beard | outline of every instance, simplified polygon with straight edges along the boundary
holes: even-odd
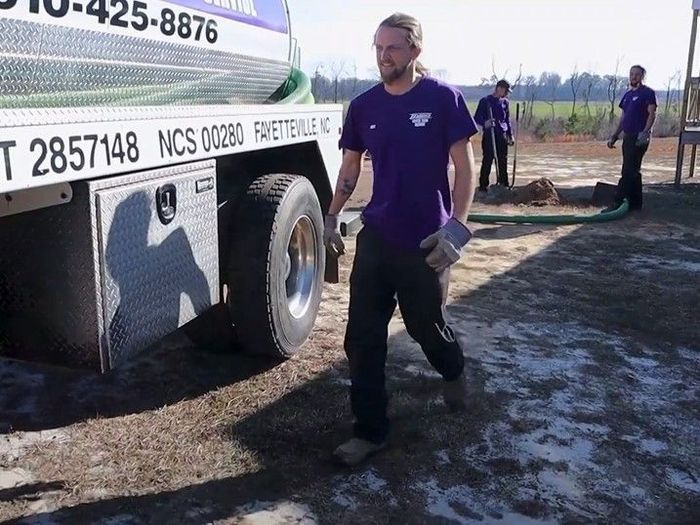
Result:
[[[408,64],[402,67],[395,67],[392,69],[387,71],[383,70],[380,65],[380,75],[383,82],[387,84],[391,84],[403,76],[407,70],[410,64]]]

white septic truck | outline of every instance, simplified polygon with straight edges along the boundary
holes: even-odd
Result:
[[[298,70],[298,53],[285,0],[0,0],[0,355],[19,357],[37,351],[54,362],[109,370],[216,305],[225,302],[242,345],[250,351],[286,357],[298,350],[310,333],[317,314],[323,281],[337,274],[336,261],[326,255],[322,240],[323,213],[329,204],[341,158],[337,144],[342,124],[342,106],[313,105],[308,78]]]

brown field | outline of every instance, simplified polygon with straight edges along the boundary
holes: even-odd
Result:
[[[700,186],[686,182],[679,190],[671,185],[676,154],[672,140],[656,141],[645,162],[645,209],[616,222],[579,226],[474,224],[475,238],[453,271],[449,313],[465,348],[471,373],[480,390],[466,414],[448,413],[440,398],[439,381],[415,343],[406,335],[398,315],[392,323],[387,373],[394,430],[389,448],[355,471],[333,465],[329,453],[350,431],[345,360],[342,345],[354,240],[348,239],[349,253],[342,259],[341,284],[327,285],[316,329],[303,352],[281,365],[230,352],[226,341],[213,334],[196,344],[178,332],[128,367],[107,376],[0,359],[0,503],[0,520],[37,524],[246,523],[412,524],[681,523],[700,523],[700,342],[698,286],[700,270]],[[611,153],[601,144],[527,144],[519,150],[518,185],[545,175],[560,188],[592,188],[597,181],[614,182],[619,171],[619,149]],[[371,173],[369,166],[353,203],[356,207],[368,201]],[[526,207],[475,205],[476,210],[519,213]]]

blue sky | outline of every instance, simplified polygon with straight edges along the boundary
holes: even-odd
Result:
[[[626,75],[629,65],[640,62],[649,70],[648,83],[660,90],[677,70],[685,74],[692,16],[692,0],[288,0],[292,21],[292,31],[302,44],[302,67],[311,74],[320,63],[325,71],[343,62],[349,75],[356,70],[359,77],[371,78],[375,70],[371,41],[376,26],[387,15],[399,10],[416,16],[423,24],[425,36],[423,62],[432,70],[446,70],[448,81],[459,84],[472,84],[491,74],[493,58],[498,76],[508,71],[508,77],[514,77],[521,63],[525,74],[538,74],[543,71],[556,71],[566,78],[574,68],[602,73],[612,73],[619,56],[621,73]]]

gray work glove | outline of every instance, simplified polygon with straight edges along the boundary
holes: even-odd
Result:
[[[609,140],[608,139],[607,146],[609,149],[613,149],[615,147],[615,143],[619,140],[619,136],[618,135],[613,135]]]
[[[338,215],[326,215],[324,222],[324,235],[323,233],[324,244],[331,253],[337,257],[345,253],[345,247],[340,230],[340,223]]]
[[[484,122],[484,126],[483,126],[485,130],[489,130],[491,128],[495,125],[495,120],[493,119],[488,119]]]
[[[452,217],[441,229],[427,237],[420,244],[421,249],[431,250],[426,259],[427,264],[437,272],[441,272],[459,260],[461,256],[461,250],[468,242],[472,235],[468,228],[456,219]]]
[[[638,134],[636,141],[636,145],[637,147],[641,147],[649,145],[651,138],[651,132],[647,131],[643,131]]]

